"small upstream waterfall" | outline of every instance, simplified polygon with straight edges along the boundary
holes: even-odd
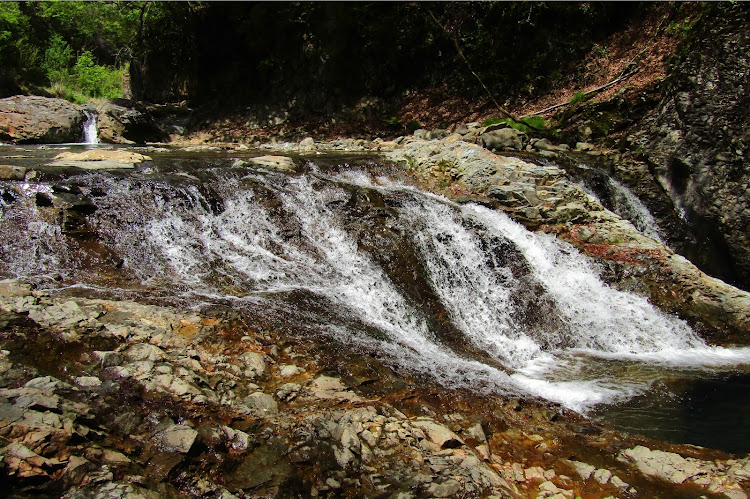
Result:
[[[651,213],[639,198],[628,188],[613,178],[609,177],[609,183],[613,191],[613,195],[617,208],[617,213],[624,218],[629,220],[643,233],[661,242],[662,239],[658,225]]]
[[[213,167],[182,171],[81,174],[64,186],[39,183],[16,188],[2,183],[0,235],[5,242],[0,251],[0,271],[5,275],[24,277],[45,286],[74,286],[115,293],[136,293],[197,307],[223,305],[252,314],[264,314],[300,333],[325,335],[350,348],[374,354],[397,369],[428,378],[449,387],[496,393],[540,396],[580,411],[634,397],[667,372],[716,369],[750,363],[749,350],[709,347],[683,321],[654,309],[644,297],[604,285],[588,259],[554,237],[530,232],[501,213],[476,205],[456,205],[441,198],[363,171],[323,171],[310,164],[308,173],[293,175],[246,168]],[[77,207],[74,213],[86,213],[85,223],[71,216],[58,226],[44,211],[49,203],[39,201],[62,191],[86,194],[92,207]],[[79,235],[84,227],[96,237]]]
[[[83,111],[86,117],[83,127],[83,143],[88,144],[98,144],[97,116],[96,112],[94,112],[84,109]]]

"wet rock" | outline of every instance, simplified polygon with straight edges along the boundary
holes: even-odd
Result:
[[[566,461],[574,467],[579,476],[585,480],[590,478],[596,469],[595,467],[583,462],[575,461]]]
[[[239,166],[250,165],[260,166],[268,169],[286,172],[294,172],[296,168],[294,162],[291,158],[284,156],[268,155],[266,156],[262,156],[249,159],[247,162],[241,162]]]
[[[133,169],[139,164],[146,161],[151,161],[151,157],[130,151],[120,150],[96,149],[92,149],[81,152],[62,152],[56,156],[49,166],[62,167],[74,167],[91,170],[108,169]]]
[[[83,124],[85,117],[81,107],[62,99],[18,95],[0,100],[0,141],[19,143],[51,143],[81,142],[83,135]]]
[[[154,434],[154,439],[162,450],[167,452],[188,453],[192,447],[198,435],[197,431],[187,426],[178,424],[174,424],[164,429],[159,431]]]
[[[593,474],[593,479],[602,484],[605,484],[609,482],[612,476],[611,470],[603,469],[597,469]]]
[[[286,378],[295,376],[303,372],[298,366],[294,365],[281,365],[279,372],[279,376]]]
[[[307,137],[300,142],[299,146],[299,150],[302,151],[307,151],[305,152],[313,151],[316,149],[316,145],[314,139],[311,137]]]

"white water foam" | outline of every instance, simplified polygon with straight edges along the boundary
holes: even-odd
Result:
[[[609,183],[615,194],[615,201],[618,206],[618,213],[623,217],[631,221],[636,228],[644,234],[655,239],[660,242],[663,242],[660,230],[656,221],[651,213],[641,200],[628,188],[613,178],[609,177]]]
[[[86,117],[83,127],[84,141],[82,141],[86,144],[98,144],[99,142],[98,138],[97,121],[97,114],[84,109],[83,111]]]

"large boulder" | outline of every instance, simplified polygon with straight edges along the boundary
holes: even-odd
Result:
[[[81,107],[62,99],[37,96],[29,96],[18,95],[0,100],[0,141],[18,143],[57,143],[80,142],[83,136],[83,124],[86,119]]]
[[[486,132],[481,135],[482,144],[486,149],[501,151],[507,148],[517,150],[523,149],[526,139],[526,134],[523,133],[512,128],[503,128]]]
[[[160,142],[168,140],[168,135],[158,127],[150,113],[141,105],[134,101],[123,99],[111,99],[103,102],[97,106],[98,120],[98,137],[101,142],[123,144],[154,142]]]
[[[693,29],[693,38],[677,60],[666,83],[664,97],[657,109],[644,123],[642,131],[630,137],[634,147],[646,153],[658,180],[671,197],[675,206],[693,226],[703,230],[697,237],[710,240],[721,253],[720,257],[732,263],[736,282],[748,289],[750,285],[750,218],[748,183],[750,179],[750,97],[748,89],[750,38],[750,6],[738,4],[732,6],[714,5]]]

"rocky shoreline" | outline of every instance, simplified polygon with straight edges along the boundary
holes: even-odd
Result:
[[[217,497],[363,496],[374,497],[621,497],[680,494],[688,498],[709,493],[735,498],[747,497],[750,461],[691,446],[668,445],[612,432],[545,403],[493,397],[476,398],[459,394],[441,396],[428,389],[387,383],[394,375],[371,359],[364,363],[371,369],[364,379],[325,358],[320,347],[258,327],[241,324],[225,313],[205,314],[125,301],[79,298],[36,291],[20,281],[0,281],[0,304],[3,326],[0,338],[0,453],[7,481],[14,496],[38,494],[71,497],[165,497],[183,495]]]

